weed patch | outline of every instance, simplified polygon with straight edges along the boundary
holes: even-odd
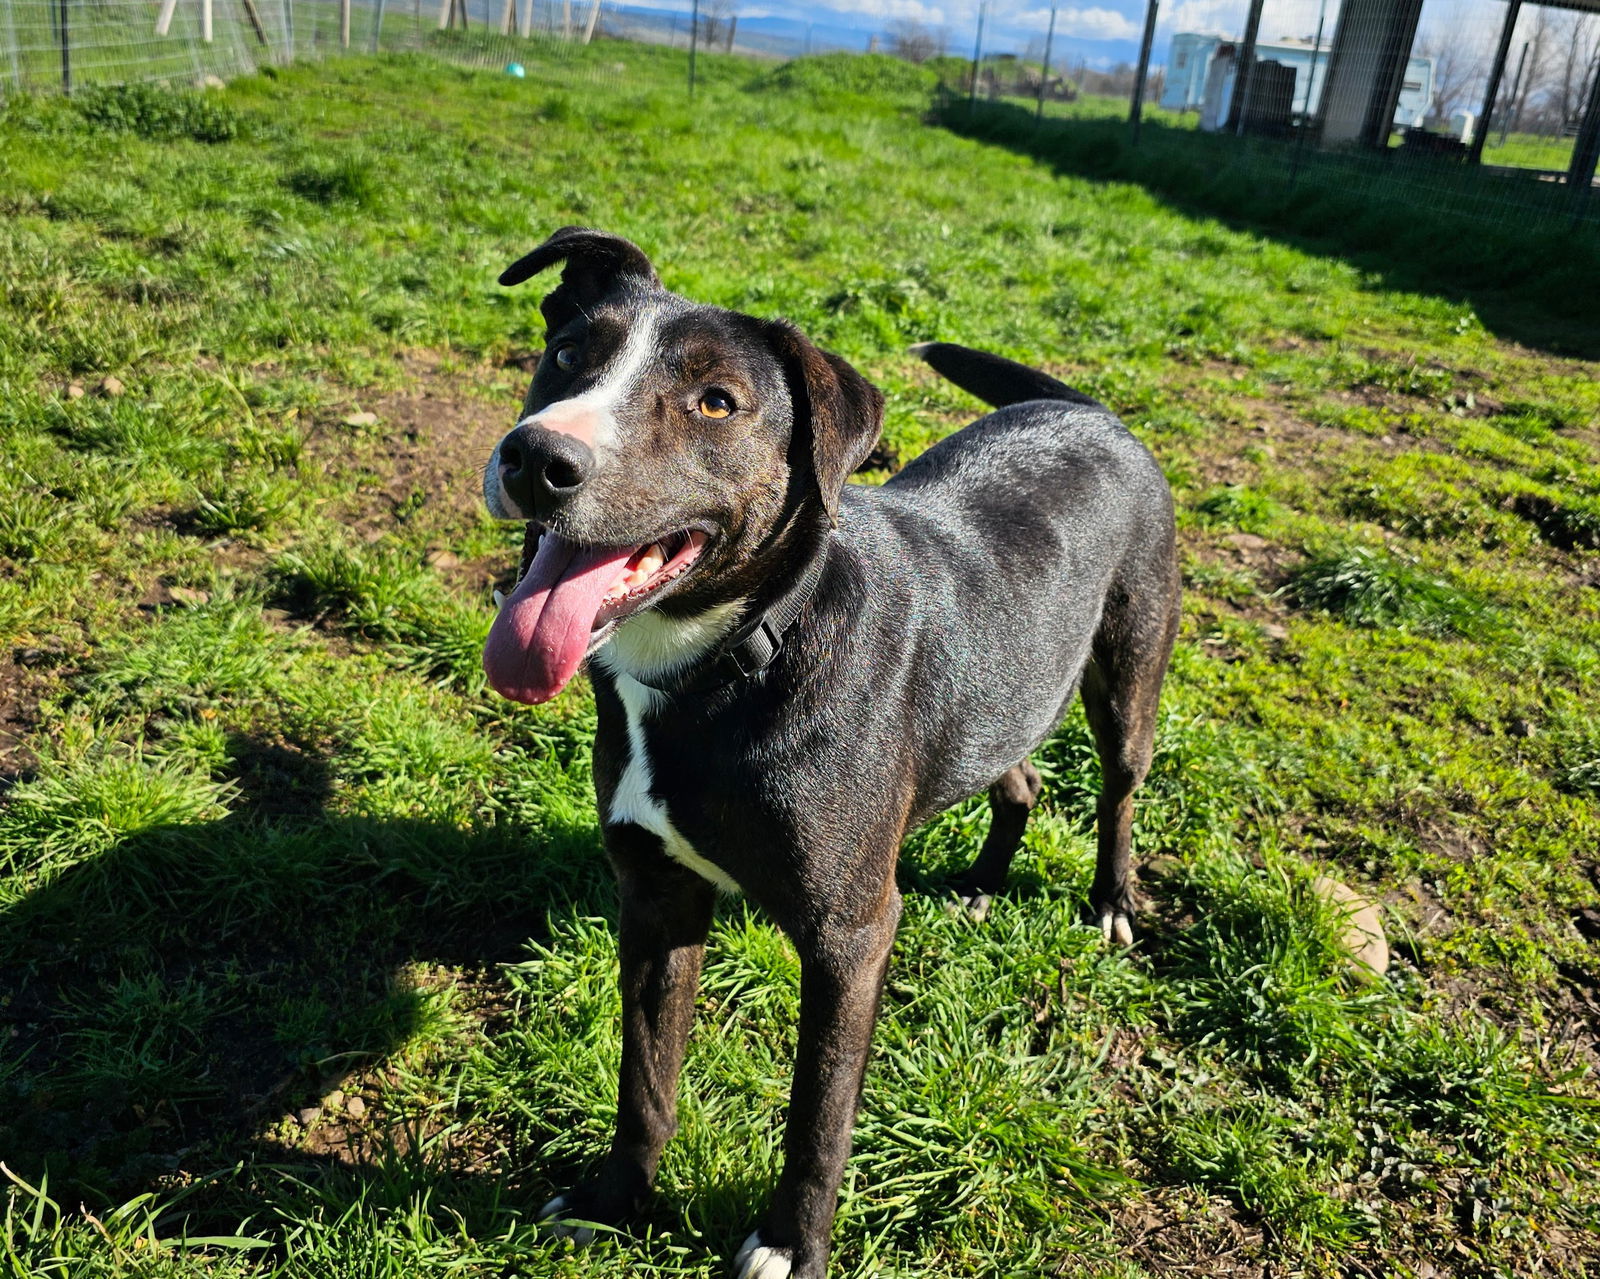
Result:
[[[1315,555],[1294,572],[1288,590],[1292,598],[1303,607],[1323,611],[1355,626],[1402,629],[1433,636],[1479,634],[1493,619],[1485,603],[1439,578],[1423,573],[1413,562],[1370,547],[1352,546]]]
[[[792,59],[760,77],[751,86],[753,93],[777,90],[791,92],[798,91],[825,97],[842,93],[885,99],[902,99],[918,103],[924,103],[938,82],[938,76],[933,70],[884,54],[861,55],[842,53],[830,53]]]
[[[1557,783],[1570,793],[1600,799],[1600,724],[1591,717],[1576,717],[1559,727],[1555,740]]]
[[[1272,524],[1281,514],[1281,508],[1263,493],[1242,485],[1228,485],[1211,490],[1196,504],[1196,510],[1210,523],[1257,534]]]
[[[9,904],[86,858],[105,852],[133,836],[185,827],[220,815],[233,791],[180,759],[154,761],[141,756],[135,748],[114,744],[88,746],[72,757],[45,760],[36,779],[13,788],[0,818],[0,867],[7,873],[0,904]]]
[[[1600,501],[1570,495],[1554,496],[1547,493],[1523,492],[1511,499],[1512,511],[1532,523],[1546,542],[1562,550],[1584,549],[1589,550],[1600,549]]]
[[[238,135],[240,122],[237,112],[211,95],[152,83],[133,83],[88,88],[71,99],[80,116],[93,127],[114,132],[129,132],[146,139],[161,141],[187,139],[204,143],[228,142]]]
[[[276,567],[287,600],[304,609],[336,617],[355,632],[369,639],[393,642],[398,656],[428,673],[476,694],[485,687],[480,654],[494,616],[486,606],[470,604],[446,593],[435,575],[404,553],[392,550],[372,552],[335,544],[285,554]]]
[[[295,195],[318,205],[346,205],[365,210],[373,208],[379,201],[382,185],[372,162],[357,156],[347,156],[331,161],[314,161],[301,164],[289,170],[282,179],[284,187]]]

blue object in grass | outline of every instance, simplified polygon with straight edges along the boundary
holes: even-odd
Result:
[[[507,74],[515,78],[525,78],[525,69],[522,64],[516,62],[512,62],[506,65],[505,70]]]

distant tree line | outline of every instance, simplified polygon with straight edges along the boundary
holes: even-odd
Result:
[[[1575,131],[1596,74],[1600,76],[1600,15],[1531,5],[1519,26],[1502,82],[1494,128],[1553,136]],[[1435,116],[1443,123],[1460,111],[1480,112],[1492,58],[1495,30],[1458,24],[1432,30],[1419,42],[1417,52],[1433,59]]]
[[[1044,66],[1044,40],[1042,36],[1033,38],[1022,58],[1009,54],[989,54],[982,58],[978,73],[977,92],[988,97],[1015,96],[1038,97],[1043,79],[1043,96],[1050,100],[1071,101],[1081,94],[1130,98],[1138,72],[1133,64],[1125,62],[1104,69],[1092,68],[1081,57],[1074,63],[1057,59],[1046,73]],[[885,48],[892,55],[917,64],[937,64],[943,78],[954,87],[971,88],[972,59],[949,56],[949,29],[903,19],[891,26]],[[1164,85],[1164,72],[1159,67],[1147,77],[1146,99],[1157,101]]]

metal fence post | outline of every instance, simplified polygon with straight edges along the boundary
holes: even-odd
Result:
[[[688,94],[692,99],[695,89],[696,65],[696,57],[699,26],[699,0],[693,0],[688,65]]]
[[[1051,10],[1040,79],[1036,117],[1036,126],[1041,123],[1045,96],[1047,92],[1054,31],[1056,23],[1058,7],[1056,0],[1052,0]]]
[[[1505,146],[1508,134],[1514,124],[1520,124],[1520,103],[1518,97],[1530,44],[1526,40],[1523,45],[1511,87],[1508,102],[1508,110],[1502,113],[1502,123],[1500,139],[1500,146]]]
[[[370,51],[376,54],[379,50],[385,7],[385,0],[377,0],[370,45]]]
[[[1133,143],[1137,143],[1142,120],[1142,112],[1145,84],[1149,71],[1149,63],[1155,30],[1159,0],[1149,0],[1143,33],[1130,113],[1130,121]]]
[[[1246,112],[1256,58],[1256,48],[1264,0],[1251,0],[1243,37],[1240,43],[1234,93],[1229,105],[1228,127],[1238,136],[1243,136],[1246,130]]]
[[[979,7],[972,70],[969,93],[969,114],[975,112],[982,43],[987,7],[987,0],[981,0]]]
[[[63,92],[70,96],[72,89],[71,53],[68,0],[58,0],[59,8],[59,27]]]
[[[1306,139],[1310,130],[1311,100],[1324,26],[1327,0],[1322,0],[1308,77],[1305,100],[1296,134],[1295,145],[1291,162],[1289,185],[1292,190],[1297,182]]]
[[[246,16],[259,43],[264,48],[271,48],[261,17],[254,0],[240,0]]]
[[[1484,146],[1493,123],[1493,117],[1514,31],[1520,12],[1522,0],[1509,0],[1501,35],[1492,64],[1478,128],[1474,132],[1468,163],[1475,165],[1481,165]]]

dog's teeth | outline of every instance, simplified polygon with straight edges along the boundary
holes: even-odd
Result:
[[[630,587],[642,585],[663,567],[667,561],[667,554],[660,542],[651,545],[636,563],[627,581]]]
[[[498,589],[493,590],[493,602],[498,609],[503,606],[505,598],[504,593]]]

